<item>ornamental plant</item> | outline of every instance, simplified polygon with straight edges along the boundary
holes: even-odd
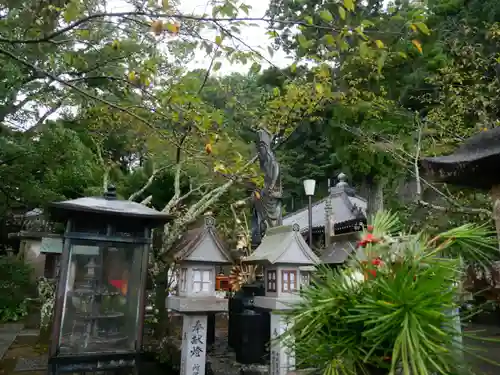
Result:
[[[425,233],[407,234],[402,232],[397,217],[390,213],[379,213],[371,224],[361,233],[356,256],[344,269],[333,270],[323,266],[319,268],[317,279],[301,292],[304,298],[287,313],[293,323],[282,337],[284,343],[293,343],[298,366],[304,368],[312,368],[324,375],[337,374],[396,374],[409,375],[454,374],[465,369],[462,359],[464,353],[475,355],[473,351],[463,344],[458,313],[461,280],[464,275],[464,260],[485,263],[498,251],[496,237],[483,226],[467,224],[432,237]]]

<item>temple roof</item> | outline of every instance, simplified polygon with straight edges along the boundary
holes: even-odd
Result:
[[[316,265],[320,263],[320,260],[309,247],[302,236],[298,224],[276,227],[268,229],[260,244],[251,255],[244,259],[244,263],[279,264],[294,264],[303,266],[310,265]]]
[[[186,231],[182,237],[174,244],[173,250],[176,261],[186,261],[207,263],[228,264],[232,263],[232,257],[223,241],[218,235],[216,231],[214,218],[210,216],[206,216],[204,225],[203,226]]]
[[[436,179],[440,181],[463,186],[482,189],[489,189],[493,186],[500,184],[500,174],[496,173],[500,162],[500,126],[477,134],[468,139],[450,155],[423,158],[421,161],[421,166]]]
[[[331,204],[333,218],[335,225],[357,219],[366,219],[366,213],[367,203],[365,199],[360,197],[355,194],[353,189],[349,187],[345,180],[345,175],[341,174],[339,177],[339,182],[335,187],[331,188],[329,196],[312,204],[312,224],[313,228],[318,227],[325,227],[326,223],[326,214],[325,209],[328,199]],[[283,225],[287,225],[298,224],[302,232],[306,232],[309,226],[308,219],[308,206],[302,209],[287,215],[283,219]]]
[[[332,242],[328,248],[324,249],[322,254],[320,258],[323,263],[328,264],[342,264],[346,262],[350,256],[356,253],[358,256],[362,256],[362,251],[359,251],[356,247],[357,243],[359,240],[359,233],[355,232],[350,232],[352,233],[347,233],[333,236],[331,239]]]

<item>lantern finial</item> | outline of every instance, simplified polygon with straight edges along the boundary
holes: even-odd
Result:
[[[116,187],[113,185],[109,185],[107,189],[107,190],[104,195],[105,199],[110,200],[114,200],[117,198],[116,191]]]

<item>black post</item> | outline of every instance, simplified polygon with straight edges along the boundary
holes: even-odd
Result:
[[[308,212],[309,238],[309,247],[313,248],[312,247],[312,195],[309,195],[308,198]]]

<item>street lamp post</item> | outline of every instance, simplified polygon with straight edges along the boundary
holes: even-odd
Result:
[[[309,245],[312,249],[312,198],[314,194],[315,190],[316,181],[312,179],[308,179],[303,181],[304,188],[306,196],[308,196],[308,227],[309,241]]]

